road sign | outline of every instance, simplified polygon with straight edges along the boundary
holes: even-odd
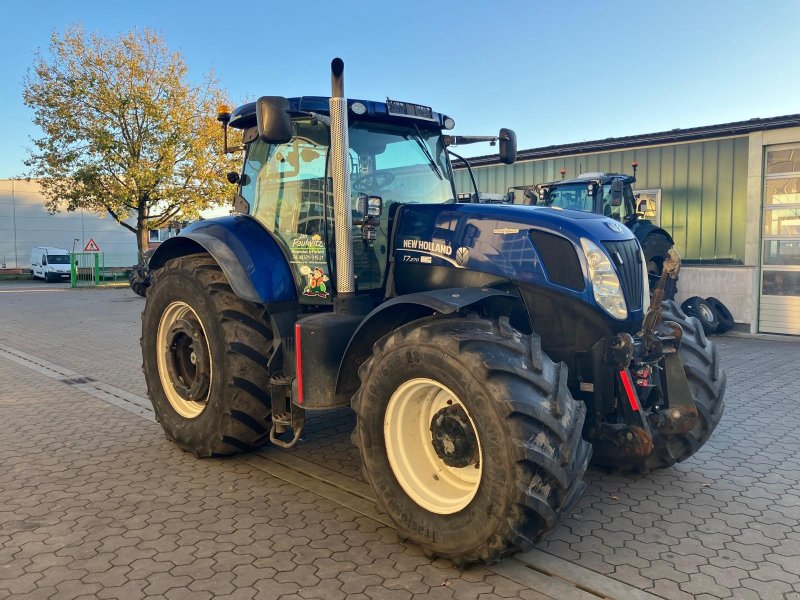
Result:
[[[84,249],[84,252],[99,252],[100,250],[99,246],[97,245],[93,239],[90,239],[88,243],[86,245]]]

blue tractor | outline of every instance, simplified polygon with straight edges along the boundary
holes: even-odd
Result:
[[[514,162],[517,142],[509,129],[491,138],[449,136],[454,120],[425,106],[391,100],[384,102],[345,99],[342,60],[332,62],[332,97],[266,97],[219,115],[225,129],[225,150],[245,152],[241,172],[228,175],[237,188],[234,215],[195,223],[161,245],[149,261],[153,280],[146,294],[141,345],[149,395],[168,438],[198,457],[229,455],[271,443],[290,448],[301,439],[306,412],[350,406],[358,417],[353,439],[361,454],[365,477],[402,537],[458,564],[490,562],[533,545],[568,515],[584,488],[583,475],[592,455],[598,465],[628,473],[667,467],[692,455],[709,437],[722,415],[725,380],[714,345],[705,338],[699,323],[662,298],[665,280],[676,275],[680,263],[671,256],[651,300],[640,242],[620,223],[597,214],[541,207],[457,202],[449,146],[496,138],[503,162]],[[228,128],[242,131],[242,146],[228,147]]]

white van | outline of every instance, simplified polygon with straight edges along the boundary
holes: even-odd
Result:
[[[33,247],[31,254],[31,272],[32,278],[41,278],[48,282],[55,281],[64,281],[70,279],[70,254],[68,250],[62,248],[50,247]]]

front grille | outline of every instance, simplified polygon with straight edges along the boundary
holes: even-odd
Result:
[[[633,239],[625,241],[607,241],[603,243],[617,269],[623,291],[629,311],[642,309],[643,287],[643,270],[638,241]]]

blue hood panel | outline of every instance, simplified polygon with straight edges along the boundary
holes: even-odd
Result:
[[[543,207],[489,204],[406,205],[403,209],[395,242],[395,259],[400,266],[405,263],[455,268],[490,274],[516,282],[543,286],[592,305],[607,319],[614,321],[618,325],[643,319],[643,310],[631,311],[625,323],[613,319],[595,303],[588,276],[588,269],[580,241],[580,237],[587,238],[603,249],[603,242],[636,240],[631,231],[614,220],[596,214]],[[537,229],[560,236],[571,242],[583,271],[585,284],[582,290],[578,291],[550,281],[542,265],[542,260],[531,238],[531,231]]]

